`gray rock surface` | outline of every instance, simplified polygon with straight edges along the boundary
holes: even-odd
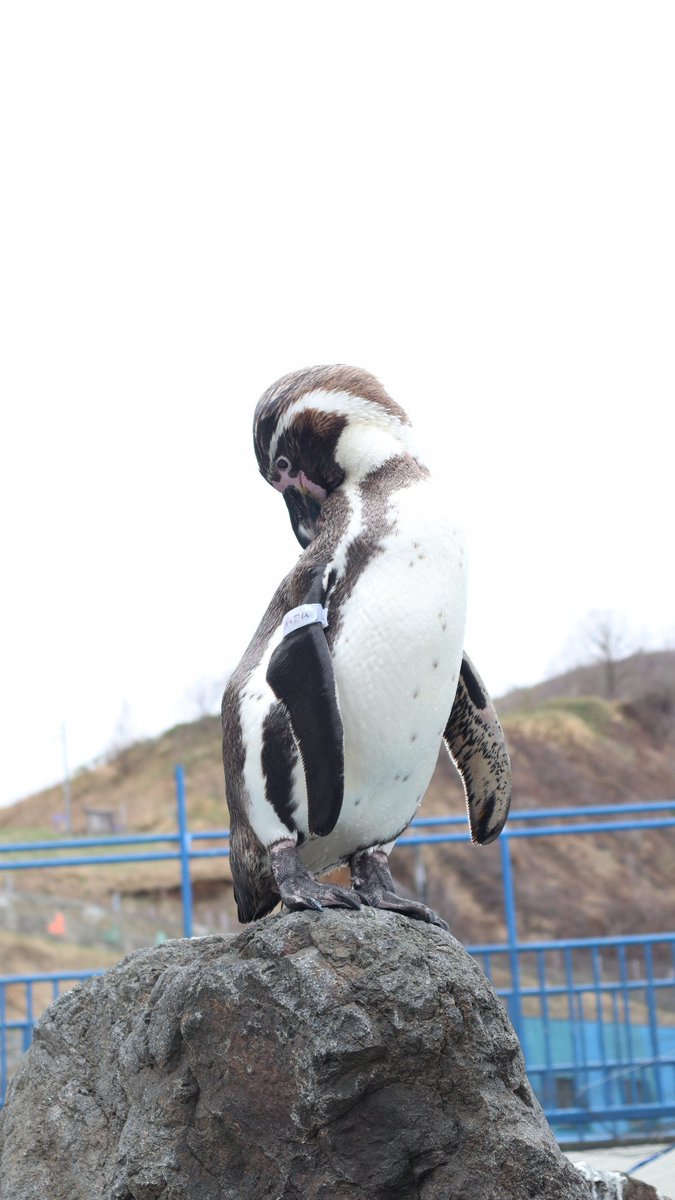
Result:
[[[314,1200],[590,1200],[589,1186],[558,1148],[525,1077],[521,1051],[503,1009],[480,969],[450,934],[391,913],[366,910],[292,914],[266,919],[235,938],[176,941],[135,953],[114,968],[58,999],[40,1019],[32,1047],[15,1077],[0,1129],[0,1200]]]

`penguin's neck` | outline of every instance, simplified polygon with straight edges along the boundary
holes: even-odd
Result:
[[[381,468],[387,461],[405,456],[421,465],[415,451],[408,427],[399,426],[395,429],[369,422],[350,421],[340,435],[335,452],[336,461],[345,473],[344,486],[350,487],[357,486]]]
[[[396,518],[391,503],[398,492],[424,483],[429,477],[428,469],[410,454],[405,453],[399,442],[394,453],[384,458],[363,478],[353,483],[348,478],[325,502],[321,509],[324,519],[322,553],[329,551],[331,565],[339,579],[350,569],[354,581],[373,556],[379,552],[385,538],[395,530]]]

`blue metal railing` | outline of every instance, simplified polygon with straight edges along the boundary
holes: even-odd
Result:
[[[520,1035],[531,1083],[561,1140],[580,1140],[585,1134],[599,1139],[675,1129],[675,934],[656,934],[592,939],[573,939],[520,943],[516,950],[521,969],[517,992],[520,1020]],[[514,996],[513,973],[504,984],[500,961],[514,952],[502,943],[470,947],[510,1009]]]
[[[192,893],[189,860],[229,856],[229,833],[228,829],[191,833],[188,828],[184,769],[180,765],[175,768],[178,833],[114,835],[89,838],[48,840],[0,845],[0,871],[6,871],[165,861],[180,861],[184,937],[192,937],[193,926]],[[63,855],[60,851],[74,849],[87,850],[100,847],[149,846],[170,842],[177,849],[136,853]],[[9,860],[1,858],[3,854],[33,854],[37,849],[51,852],[50,858],[23,857]],[[212,849],[198,850],[193,848],[193,842],[217,840],[228,844]]]
[[[96,975],[103,974],[102,970],[90,969],[59,972],[41,972],[19,975],[0,975],[0,1106],[4,1101],[12,1064],[10,1056],[11,1041],[23,1054],[31,1044],[34,1025],[47,1003],[56,999],[71,987]],[[11,1018],[8,1013],[8,991],[12,992],[18,987],[23,988],[22,1002],[23,1016]],[[47,990],[50,994],[46,1002],[44,996],[40,1000],[40,1012],[35,1012],[35,987],[50,984]]]
[[[529,1078],[560,1141],[675,1133],[675,932],[607,938],[527,942],[519,941],[511,840],[675,828],[675,799],[579,808],[544,808],[512,813],[500,840],[506,942],[466,947],[485,970],[505,1004],[524,1050]],[[0,846],[0,871],[173,860],[179,862],[184,936],[193,936],[191,860],[229,856],[229,829],[192,833],[188,827],[184,771],[179,765],[176,771],[177,833],[53,840]],[[0,976],[0,1104],[3,1098],[10,1069],[9,1044],[22,1051],[29,1045],[36,1014],[35,989],[50,985],[52,997],[99,970]],[[417,818],[397,846],[405,847],[470,842],[464,815]],[[8,994],[21,1015],[8,1017]],[[196,849],[196,842],[220,843],[206,849]],[[33,857],[37,851],[49,851],[49,857]],[[106,847],[115,853],[90,853]],[[122,853],[125,846],[142,848]]]

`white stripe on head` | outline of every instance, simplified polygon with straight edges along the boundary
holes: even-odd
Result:
[[[410,427],[379,404],[347,391],[332,391],[324,389],[316,389],[305,393],[290,405],[279,421],[270,442],[269,459],[272,464],[275,460],[279,442],[284,433],[290,429],[298,415],[307,410],[314,410],[322,413],[346,416],[353,423],[359,422],[388,431],[399,441],[406,452],[415,454],[410,433]]]
[[[351,480],[362,480],[390,459],[407,452],[418,458],[407,426],[395,432],[389,428],[369,422],[353,421],[348,422],[339,437],[335,451],[335,461],[340,465]]]

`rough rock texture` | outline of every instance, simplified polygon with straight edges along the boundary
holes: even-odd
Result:
[[[132,955],[104,976],[80,986],[54,1003],[38,1024],[33,1045],[16,1076],[0,1130],[0,1198],[10,1200],[318,1200],[590,1200],[589,1186],[560,1152],[525,1077],[521,1051],[503,1010],[482,972],[450,934],[390,913],[364,909],[359,912],[294,913],[264,920],[236,938],[170,942]]]
[[[620,1172],[612,1172],[600,1171],[584,1163],[575,1163],[575,1168],[580,1172],[591,1188],[591,1193],[594,1200],[669,1200],[652,1186],[637,1179]]]

